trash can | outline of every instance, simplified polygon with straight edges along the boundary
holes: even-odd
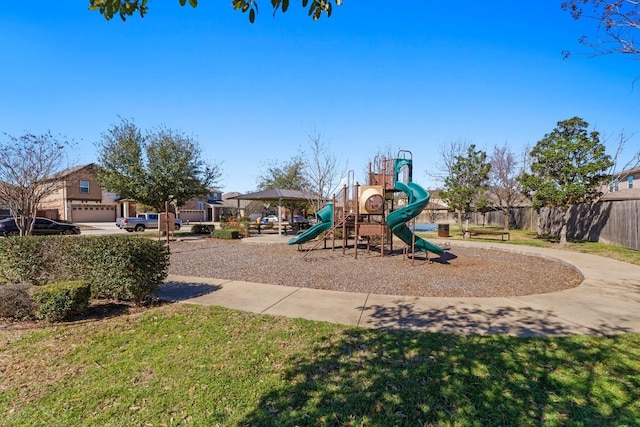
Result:
[[[449,230],[450,232],[449,224],[438,224],[438,237],[449,237]]]

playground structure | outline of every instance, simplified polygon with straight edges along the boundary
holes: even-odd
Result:
[[[342,249],[344,254],[350,237],[354,239],[354,255],[357,259],[359,243],[366,243],[367,251],[374,245],[380,248],[381,256],[385,255],[385,247],[387,243],[393,251],[393,234],[406,244],[405,253],[409,251],[413,254],[420,252],[442,254],[444,249],[415,235],[406,224],[411,221],[427,206],[430,196],[428,192],[412,180],[413,160],[409,151],[401,150],[396,158],[390,159],[378,157],[369,165],[368,182],[365,186],[353,181],[353,173],[349,173],[348,182],[339,195],[334,195],[332,202],[328,203],[317,213],[318,223],[304,232],[292,238],[288,243],[291,245],[298,244],[302,250],[303,244],[321,236],[321,239],[315,242],[315,246],[306,249],[308,253],[323,244],[327,248],[327,241],[331,240],[332,248],[335,249],[337,237],[342,241]],[[394,195],[401,191],[407,195],[407,203],[396,206],[397,199]]]

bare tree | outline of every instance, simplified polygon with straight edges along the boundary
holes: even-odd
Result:
[[[632,154],[630,158],[625,163],[620,166],[620,157],[626,145],[629,140],[633,135],[625,134],[624,130],[619,133],[617,138],[618,140],[616,151],[613,157],[613,161],[614,163],[611,169],[611,175],[616,179],[616,170],[618,174],[634,168],[640,165],[640,149],[636,152]]]
[[[562,9],[569,12],[575,20],[584,17],[598,21],[597,35],[595,41],[583,35],[579,41],[584,45],[593,49],[597,55],[617,53],[636,55],[640,54],[640,47],[637,43],[636,38],[637,32],[640,28],[640,2],[636,0],[571,0],[561,3]],[[568,56],[570,52],[565,51],[563,55]]]
[[[517,177],[522,173],[522,166],[506,143],[502,146],[495,146],[492,154],[489,160],[491,164],[491,169],[489,173],[489,187],[488,192],[491,203],[493,207],[501,211],[504,216],[504,230],[509,230],[511,215],[511,210],[523,197]]]
[[[616,184],[627,178],[632,170],[640,166],[640,150],[632,154],[630,158],[620,167],[620,158],[628,141],[632,135],[625,134],[622,130],[618,136],[618,142],[614,156],[612,158],[613,162],[609,172],[610,179],[608,192],[613,190],[611,189],[616,188],[615,182]]]
[[[315,205],[316,210],[319,210],[327,199],[338,191],[341,181],[346,177],[347,171],[347,164],[345,160],[344,165],[339,164],[337,156],[332,152],[323,134],[314,128],[308,135],[311,154],[311,158],[305,163],[304,172],[313,194],[317,195],[316,199],[311,202]]]
[[[0,198],[10,210],[21,235],[28,235],[32,233],[33,227],[39,204],[48,196],[57,191],[58,182],[54,173],[61,170],[66,159],[66,149],[71,143],[62,137],[55,137],[50,133],[39,135],[27,134],[17,137],[4,133],[5,140],[0,141],[0,150],[3,154],[0,158]]]
[[[453,167],[458,157],[464,155],[472,144],[472,142],[466,139],[459,139],[455,140],[451,140],[440,145],[439,148],[440,162],[436,164],[437,170],[436,172],[427,172],[427,175],[442,183],[443,183],[445,179],[451,175]]]

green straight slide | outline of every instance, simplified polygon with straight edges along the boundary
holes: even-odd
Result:
[[[409,196],[409,200],[408,204],[388,214],[386,218],[387,225],[398,238],[411,247],[414,237],[413,232],[407,227],[406,223],[419,214],[427,206],[430,196],[426,190],[417,184],[412,182],[405,184],[399,181],[395,181],[395,190],[404,192]],[[415,248],[421,251],[429,251],[438,254],[444,253],[443,249],[415,235]]]
[[[304,232],[290,239],[288,245],[301,244],[313,239],[322,233],[332,228],[334,223],[333,207],[333,203],[327,203],[321,210],[317,212],[317,215],[319,222]]]

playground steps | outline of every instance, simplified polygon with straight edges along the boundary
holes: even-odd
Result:
[[[335,222],[333,227],[326,232],[324,237],[316,241],[315,245],[306,250],[302,258],[304,259],[308,254],[314,250],[318,249],[320,245],[326,240],[327,236],[332,235],[339,228],[340,228],[348,221],[350,214],[344,212],[342,216],[337,222]],[[301,245],[298,246],[301,247]]]

